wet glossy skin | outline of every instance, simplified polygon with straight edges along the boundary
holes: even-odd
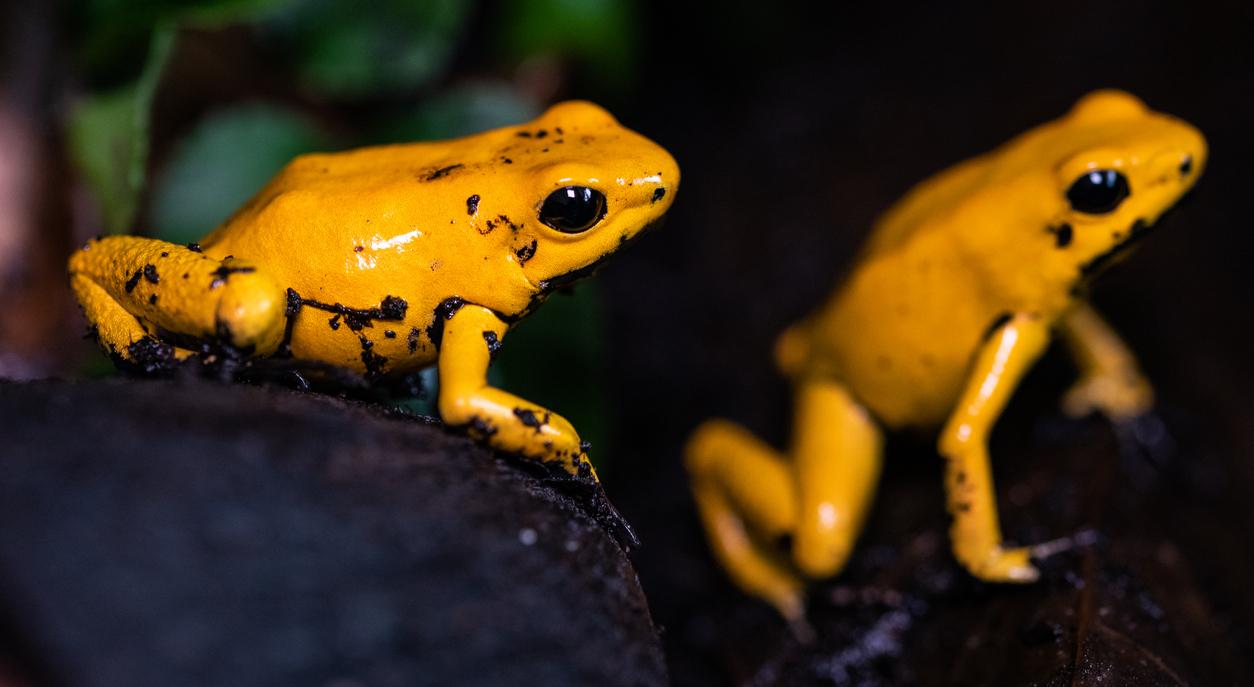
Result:
[[[94,240],[70,259],[70,273],[76,294],[104,347],[121,360],[155,368],[186,357],[205,342],[232,347],[257,356],[279,355],[345,367],[374,378],[397,375],[438,363],[441,379],[439,410],[449,424],[465,425],[493,445],[577,470],[587,461],[576,433],[562,417],[485,384],[486,367],[509,328],[556,288],[585,273],[667,212],[680,181],[677,165],[664,149],[618,124],[607,112],[588,102],[558,104],[535,121],[449,141],[386,146],[298,157],[224,224],[191,248],[132,236]],[[566,188],[591,189],[605,199],[591,227],[566,232],[541,221],[549,196]]]
[[[869,506],[880,468],[880,427],[940,429],[939,451],[946,460],[946,483],[955,556],[975,575],[991,581],[1030,581],[1037,577],[1026,548],[1002,547],[986,447],[987,435],[1019,380],[1058,330],[1076,355],[1082,377],[1063,402],[1072,415],[1098,410],[1119,421],[1149,410],[1153,394],[1127,348],[1082,299],[1090,278],[1116,258],[1195,183],[1207,160],[1203,137],[1185,122],[1151,111],[1129,94],[1105,90],[1085,97],[1064,117],[1034,129],[991,152],[958,165],[918,185],[881,218],[850,274],[814,313],[782,334],[777,345],[777,363],[797,387],[793,446],[781,455],[732,423],[711,420],[696,431],[686,451],[697,501],[716,553],[742,588],[774,603],[787,617],[801,617],[802,578],[830,576],[843,567]],[[761,541],[785,534],[792,535],[791,561],[785,561]]]

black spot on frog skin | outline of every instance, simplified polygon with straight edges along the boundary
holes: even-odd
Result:
[[[484,223],[483,227],[477,230],[480,235],[488,235],[495,229],[497,225],[497,221],[492,219],[487,219]]]
[[[335,314],[328,320],[328,324],[332,331],[336,331],[340,328],[341,324],[340,322],[341,314]]]
[[[155,293],[149,295],[148,303],[155,306],[158,301],[158,295]]]
[[[540,139],[546,138],[548,134],[547,130],[541,129],[536,132],[535,138]]]
[[[416,352],[420,342],[421,331],[416,327],[412,327],[407,336],[407,343],[408,349],[411,354]]]
[[[229,279],[230,275],[238,273],[250,273],[255,272],[255,268],[250,266],[234,267],[223,264],[211,273],[213,278],[210,284],[210,289],[215,289],[226,283]]]
[[[145,264],[143,268],[143,275],[146,280],[153,284],[159,283],[160,279],[159,275],[154,264]]]
[[[356,245],[358,246],[354,246],[354,252],[355,252],[359,253],[364,251],[364,246],[360,245]]]
[[[385,338],[392,339],[396,339],[396,332],[392,330],[385,330],[384,333]]]
[[[1003,312],[994,319],[986,329],[981,338],[981,342],[987,342],[996,332],[1013,318],[1013,313],[1009,312]]]
[[[525,131],[521,131],[517,132],[516,136],[524,138],[531,138],[532,136],[531,132]]]
[[[450,165],[435,170],[425,177],[425,181],[433,181],[447,176],[452,172],[465,166],[460,163],[456,164]]]
[[[138,284],[143,275],[142,270],[136,270],[130,278],[125,283],[125,291],[130,294]]]
[[[198,253],[203,253],[203,250],[201,246],[198,242],[191,242],[186,245],[187,249],[193,252]]]
[[[480,197],[477,193],[468,197],[466,202],[468,215],[473,215],[477,213],[480,201]]]
[[[482,335],[487,345],[490,357],[490,362],[494,360],[501,346],[501,343],[496,332],[489,330],[484,330]]]
[[[1191,155],[1186,155],[1181,162],[1178,169],[1181,176],[1187,176],[1192,172],[1193,166],[1193,159]]]
[[[465,304],[465,300],[458,296],[454,296],[444,300],[435,308],[432,323],[425,329],[428,337],[439,351],[443,334],[442,322],[450,320]]]
[[[519,420],[524,425],[535,430],[536,435],[541,433],[542,428],[547,425],[551,417],[551,413],[545,412],[543,419],[539,418],[535,412],[529,409],[517,407],[513,409],[513,413]]]
[[[520,225],[515,224],[507,215],[501,214],[497,216],[498,220],[506,225],[510,228],[511,232],[517,233],[521,229]]]
[[[1073,239],[1073,227],[1068,223],[1061,223],[1060,225],[1048,227],[1048,231],[1054,235],[1056,248],[1060,249],[1065,248],[1071,244]]]
[[[513,164],[513,160],[507,157],[503,157],[501,161],[505,164]]]
[[[529,244],[518,248],[515,252],[519,260],[519,264],[525,264],[535,256],[538,246],[538,241],[534,238]]]
[[[665,197],[666,191],[665,187],[658,187],[653,193],[651,199],[651,204],[657,202]]]
[[[161,258],[165,258],[169,257],[169,252],[167,251],[163,251],[159,254]]]

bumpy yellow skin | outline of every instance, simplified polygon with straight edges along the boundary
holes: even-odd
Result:
[[[201,345],[228,345],[256,356],[278,355],[341,366],[374,377],[404,374],[436,363],[440,377],[439,412],[448,424],[465,426],[496,448],[563,465],[572,472],[590,468],[577,433],[565,418],[486,384],[486,373],[492,354],[511,325],[542,301],[548,293],[585,273],[667,212],[680,182],[677,164],[663,148],[619,125],[609,113],[585,101],[555,105],[535,121],[449,141],[374,147],[339,153],[305,155],[294,160],[241,209],[197,245],[186,247],[135,236],[96,239],[70,257],[72,287],[105,349],[121,360],[150,368],[185,358]],[[585,232],[563,233],[541,222],[538,213],[549,193],[571,186],[592,188],[605,196],[605,215]]]
[[[1120,421],[1149,410],[1153,394],[1130,351],[1082,298],[1086,281],[1192,187],[1204,167],[1207,150],[1202,135],[1187,123],[1150,110],[1125,92],[1099,91],[1084,98],[1065,116],[1019,136],[996,150],[953,167],[918,185],[880,219],[854,268],[823,306],[779,337],[776,362],[796,386],[793,445],[784,456],[729,422],[715,419],[697,429],[685,450],[696,501],[716,555],[743,590],[772,602],[789,619],[802,618],[803,579],[831,576],[843,568],[869,507],[881,466],[881,428],[940,428],[939,451],[946,460],[945,480],[954,556],[973,574],[987,581],[1028,582],[1038,577],[1029,559],[1034,549],[1003,547],[986,444],[990,432],[1013,390],[1058,330],[1075,355],[1082,375],[1064,401],[1064,411],[1077,415],[1096,410]],[[1077,211],[1068,200],[1068,189],[1078,177],[1095,170],[1115,170],[1125,175],[1131,193],[1113,210],[1094,214]],[[791,557],[765,543],[791,534]]]

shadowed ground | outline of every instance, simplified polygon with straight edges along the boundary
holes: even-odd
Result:
[[[656,685],[666,681],[658,640],[632,567],[620,547],[586,514],[580,502],[468,441],[410,417],[390,417],[357,403],[287,391],[206,383],[114,380],[88,383],[0,383],[0,684],[5,684],[5,667],[35,684],[322,685]]]

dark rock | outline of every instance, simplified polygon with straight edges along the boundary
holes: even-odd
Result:
[[[572,500],[465,438],[408,417],[390,417],[368,406],[297,392],[206,383],[110,380],[105,382],[0,384],[0,676],[6,663],[34,683],[86,685],[496,685],[653,685],[667,682],[658,640],[635,574],[621,548]]]

